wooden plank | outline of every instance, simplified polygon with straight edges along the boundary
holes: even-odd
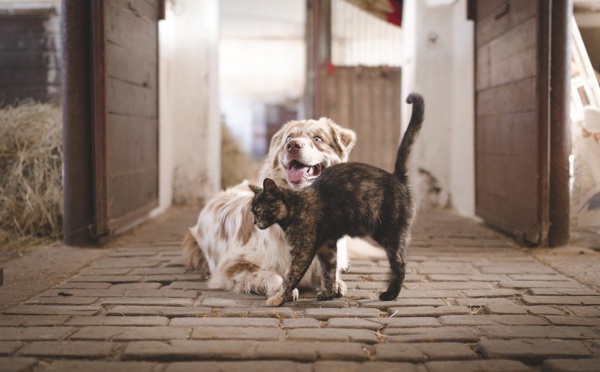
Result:
[[[60,85],[60,70],[53,69],[47,70],[49,69],[26,70],[0,69],[0,86],[16,86],[21,87],[41,85]]]
[[[537,86],[536,78],[531,78],[521,81],[489,89],[478,93],[478,102],[476,115],[479,117],[508,114],[517,113],[532,112],[536,110],[537,106],[536,94]]]
[[[58,59],[56,53],[50,52],[31,52],[33,53],[25,52],[22,53],[18,52],[4,52],[0,54],[0,69],[5,70],[10,69],[14,70],[41,69],[45,69],[52,62]]]
[[[503,1],[499,2],[492,12],[484,18],[479,20],[476,25],[476,41],[477,47],[484,45],[518,25],[531,18],[535,18],[537,11],[537,4],[538,0],[530,0],[526,1],[518,0],[512,0],[507,2]]]
[[[476,3],[476,20],[482,20],[488,17],[493,11],[498,9],[501,6],[509,2],[508,0],[474,0]]]
[[[158,99],[156,89],[150,89],[134,85],[111,78],[107,78],[107,114],[113,114],[146,118],[157,118],[158,110]]]
[[[537,128],[537,116],[535,112],[484,117],[478,119],[476,125],[476,140],[478,144],[478,153],[483,154],[508,155],[516,155],[523,156],[527,154],[532,154],[532,149],[538,147]],[[515,136],[514,133],[519,133],[519,136]]]
[[[55,49],[56,36],[44,34],[21,34],[19,35],[0,35],[0,52],[44,52],[50,51]]]
[[[134,118],[130,117],[114,115],[108,115],[107,130],[108,140],[114,150],[107,154],[108,168],[110,175],[115,176],[149,167],[157,164],[158,146],[158,123],[157,119]]]
[[[150,58],[156,55],[157,49],[156,43],[158,32],[157,25],[150,22],[146,19],[138,16],[121,8],[113,6],[107,6],[105,10],[107,19],[105,27],[106,36],[106,40],[111,43],[119,45],[124,48],[132,51],[141,56],[146,56]]]
[[[107,73],[108,77],[125,82],[131,83],[139,86],[153,89],[157,89],[158,75],[158,53],[151,56],[144,56],[126,49],[116,44],[111,43],[107,43],[106,48]]]
[[[108,206],[108,214],[110,219],[115,219],[123,216],[130,212],[143,207],[149,203],[155,201],[158,197],[158,165],[154,166],[116,176],[109,177],[108,182],[109,195]]]
[[[151,23],[156,22],[158,18],[158,0],[109,0],[108,5],[122,10],[123,11],[130,13]]]

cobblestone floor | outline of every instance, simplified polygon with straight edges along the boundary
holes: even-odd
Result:
[[[343,275],[349,289],[346,297],[328,302],[317,302],[314,293],[302,292],[299,301],[280,308],[265,307],[265,297],[209,290],[199,274],[186,271],[180,264],[179,242],[185,228],[195,221],[196,211],[177,209],[120,239],[101,256],[73,277],[0,314],[0,371],[245,371],[550,371],[600,371],[600,294],[539,262],[526,250],[476,222],[445,212],[428,212],[419,215],[409,256],[409,271],[400,297],[394,302],[379,302],[376,296],[386,285],[388,266],[386,261],[352,261],[350,273]]]

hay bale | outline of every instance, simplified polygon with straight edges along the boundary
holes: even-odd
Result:
[[[255,180],[258,174],[259,167],[257,162],[250,156],[243,152],[239,145],[231,133],[226,124],[221,122],[222,139],[221,160],[221,185],[223,189],[236,185],[245,180]]]
[[[14,245],[16,241],[29,238],[45,238],[60,239],[62,232],[62,128],[60,108],[50,105],[27,102],[17,106],[0,109],[0,247]]]

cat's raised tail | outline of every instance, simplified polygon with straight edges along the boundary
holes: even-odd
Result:
[[[394,174],[400,177],[405,177],[407,173],[408,160],[410,156],[412,146],[422,126],[424,118],[424,106],[425,106],[423,97],[417,93],[411,93],[406,100],[407,103],[412,104],[412,112],[410,121],[399,146],[396,160]]]

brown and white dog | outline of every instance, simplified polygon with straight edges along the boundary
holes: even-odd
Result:
[[[278,292],[283,282],[283,277],[290,264],[290,248],[279,225],[263,231],[254,226],[251,204],[254,194],[248,187],[248,183],[244,182],[222,192],[208,202],[200,213],[196,226],[190,228],[184,240],[183,255],[185,267],[203,270],[212,274],[208,286],[218,289],[233,290],[237,292],[262,294],[271,296]],[[291,121],[284,125],[272,138],[269,151],[260,172],[259,185],[266,178],[272,178],[280,188],[300,189],[309,186],[328,166],[347,161],[356,140],[355,132],[340,126],[327,118],[315,120]],[[313,289],[320,286],[321,275],[315,260],[298,286]],[[347,268],[348,263],[345,239],[338,241],[338,270]],[[345,284],[338,278],[337,283],[341,292],[345,292]]]

